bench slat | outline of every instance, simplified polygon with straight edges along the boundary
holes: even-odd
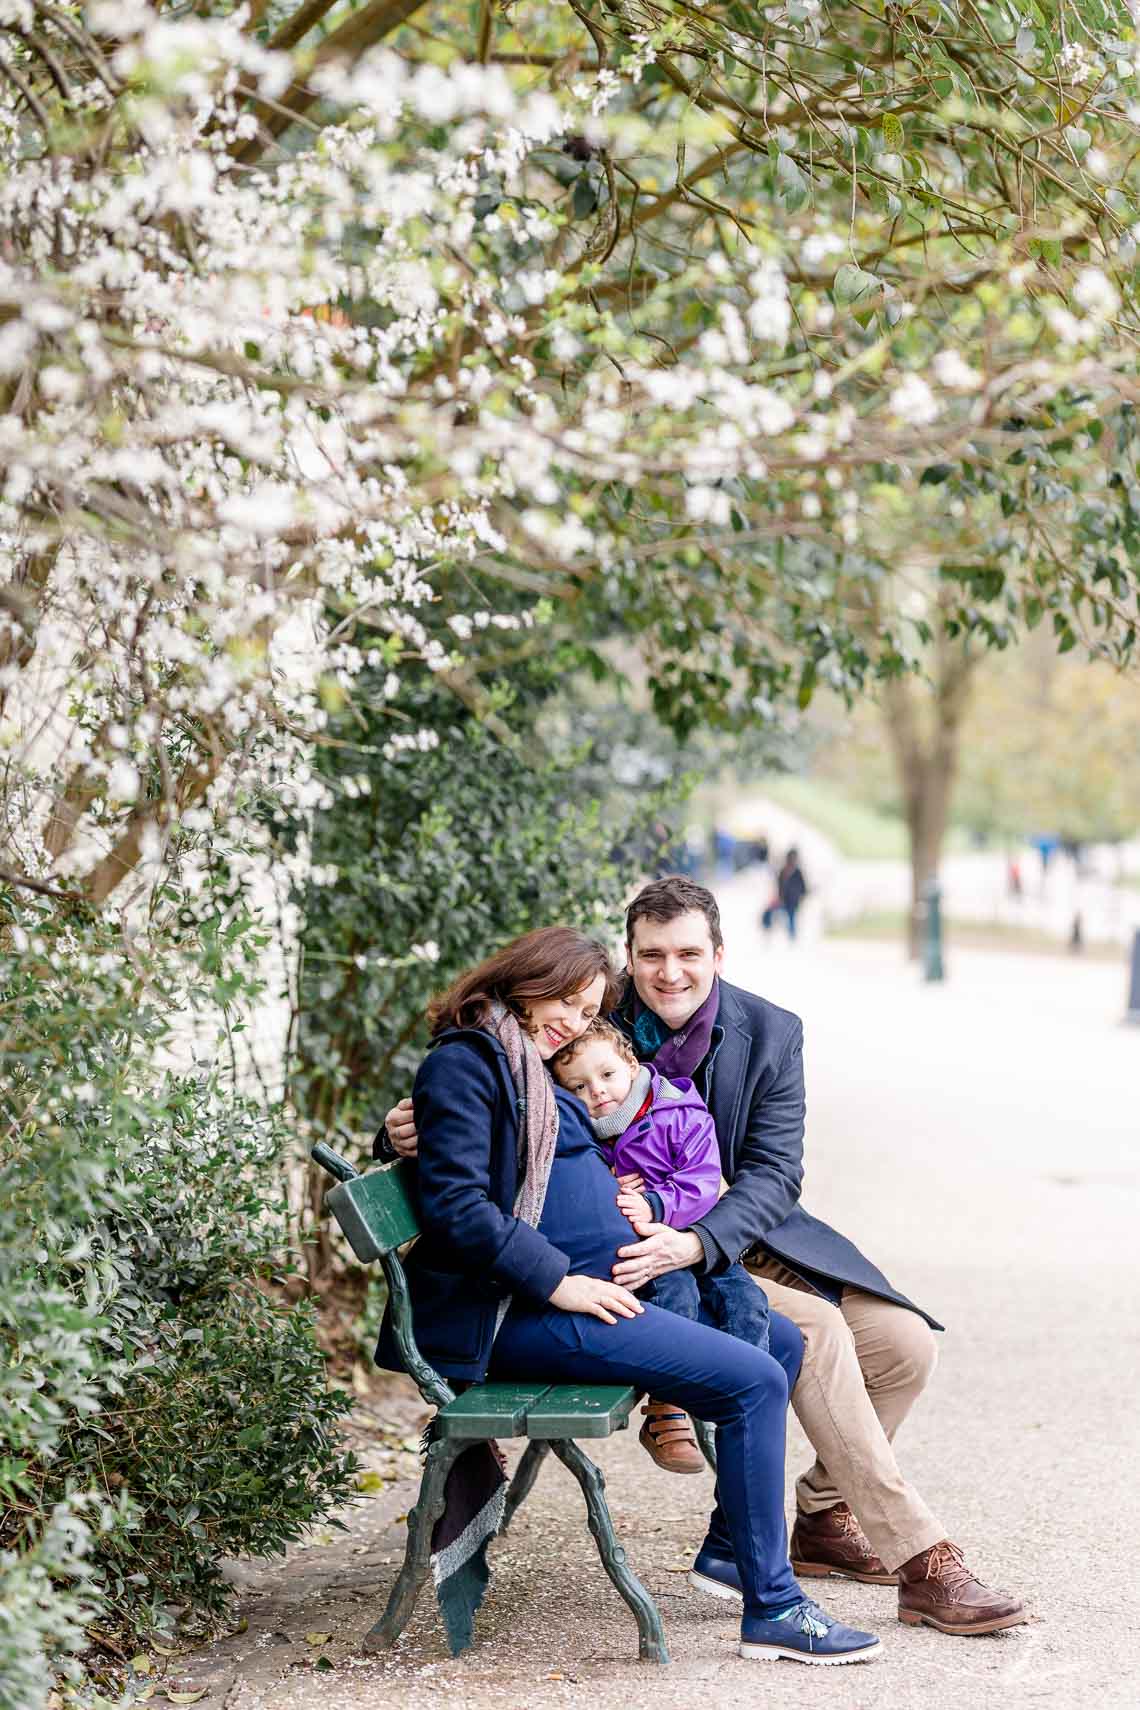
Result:
[[[581,1438],[604,1437],[625,1426],[639,1393],[631,1387],[613,1385],[551,1386],[539,1401],[529,1409],[526,1420],[526,1435],[533,1439]]]
[[[526,1436],[528,1411],[548,1393],[549,1386],[542,1383],[530,1386],[511,1383],[491,1383],[473,1386],[457,1397],[442,1410],[438,1418],[443,1436],[454,1438],[474,1438]]]

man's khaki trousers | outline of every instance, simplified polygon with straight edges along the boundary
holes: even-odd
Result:
[[[935,1338],[926,1323],[916,1313],[847,1287],[839,1308],[822,1298],[776,1260],[760,1250],[743,1261],[767,1293],[770,1306],[795,1322],[805,1340],[804,1362],[790,1401],[818,1458],[796,1484],[797,1509],[807,1514],[820,1512],[843,1500],[850,1506],[878,1556],[891,1571],[945,1537],[945,1528],[899,1471],[892,1446],[893,1438],[930,1378],[936,1362]]]

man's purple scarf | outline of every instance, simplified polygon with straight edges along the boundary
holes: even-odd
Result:
[[[651,1059],[656,1070],[668,1080],[680,1075],[693,1080],[697,1068],[708,1054],[719,1006],[719,978],[714,976],[712,987],[706,999],[679,1029],[673,1030],[634,992],[633,1041],[640,1057]]]

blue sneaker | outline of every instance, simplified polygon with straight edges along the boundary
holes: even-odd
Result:
[[[812,1601],[806,1599],[776,1618],[762,1619],[744,1616],[739,1654],[748,1659],[781,1658],[819,1665],[837,1665],[871,1660],[882,1652],[882,1644],[874,1635],[849,1628],[834,1620]]]
[[[703,1550],[698,1554],[688,1575],[688,1582],[693,1588],[721,1599],[743,1603],[743,1591],[739,1574],[735,1561],[712,1556]]]

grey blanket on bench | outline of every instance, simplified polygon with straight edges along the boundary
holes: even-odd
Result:
[[[444,1512],[432,1531],[430,1562],[432,1577],[451,1653],[456,1656],[471,1645],[475,1617],[482,1602],[490,1576],[487,1554],[488,1544],[501,1528],[506,1501],[506,1471],[501,1452],[493,1441],[475,1442],[461,1452],[446,1477]]]

